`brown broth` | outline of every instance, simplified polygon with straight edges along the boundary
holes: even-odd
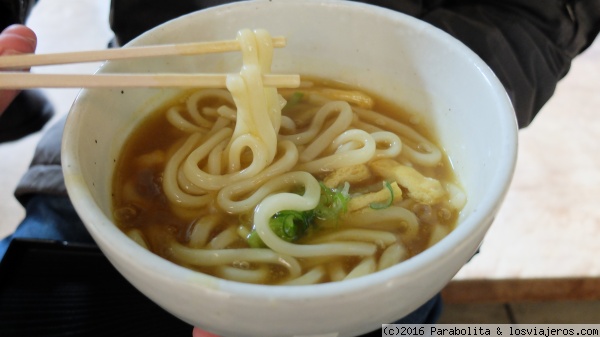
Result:
[[[141,231],[149,250],[170,260],[168,241],[174,240],[185,245],[189,237],[190,227],[195,217],[200,217],[206,214],[220,210],[216,203],[212,203],[209,210],[201,210],[191,218],[175,215],[162,191],[162,175],[165,167],[164,158],[174,151],[176,144],[181,144],[184,134],[167,121],[165,113],[170,106],[181,105],[190,93],[186,92],[180,97],[152,113],[145,118],[127,140],[118,159],[113,180],[113,204],[115,223],[125,232],[135,229]],[[410,258],[426,249],[433,227],[439,224],[451,232],[457,220],[458,211],[449,211],[442,205],[428,206],[409,201],[403,201],[403,206],[417,214],[420,224],[419,234],[415,240],[405,240],[402,229],[394,233],[404,245]],[[369,93],[375,100],[374,110],[411,126],[435,144],[435,137],[424,126],[411,124],[411,114],[404,110]],[[414,166],[425,175],[433,177],[441,181],[457,183],[448,159],[444,156],[440,164],[432,168]],[[240,216],[223,213],[223,224],[237,225],[241,222],[251,222],[252,214]],[[284,279],[287,273],[283,267],[269,265],[272,278],[266,283],[275,284]],[[301,239],[298,244],[305,242],[337,229],[312,230],[310,235]],[[351,270],[361,259],[354,257],[343,257],[341,262],[345,270]],[[352,187],[354,191],[381,185],[381,181],[370,180]],[[320,85],[342,89],[349,89],[342,84],[311,79]],[[209,274],[215,274],[215,267],[201,267],[185,266]],[[241,237],[233,246],[238,248],[249,246]],[[312,265],[317,262],[299,259],[303,264]],[[216,235],[224,225],[211,232],[211,236]],[[293,108],[285,113],[295,113]],[[343,217],[338,227],[343,227]],[[379,249],[377,259],[383,250]],[[322,181],[323,175],[316,178]],[[332,263],[330,258],[327,263]],[[322,282],[332,281],[327,279]]]

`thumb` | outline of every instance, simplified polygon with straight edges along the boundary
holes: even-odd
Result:
[[[9,55],[25,53],[34,53],[37,43],[37,38],[35,33],[27,27],[22,25],[12,25],[4,29],[0,34],[0,55]],[[2,114],[19,92],[18,90],[4,90],[0,92],[0,115]]]
[[[0,33],[0,55],[30,53],[34,53],[37,43],[37,38],[35,33],[29,28],[23,25],[16,24],[8,27]]]

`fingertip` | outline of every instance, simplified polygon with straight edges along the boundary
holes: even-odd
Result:
[[[30,53],[36,50],[35,49],[37,44],[37,37],[34,31],[24,25],[14,24],[4,29],[0,35],[0,52],[11,50],[21,53]]]
[[[33,41],[37,41],[37,37],[34,31],[30,28],[24,25],[20,24],[12,24],[4,29],[1,33],[5,33],[16,34]]]

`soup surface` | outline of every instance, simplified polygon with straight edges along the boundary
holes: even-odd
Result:
[[[418,254],[441,239],[453,229],[466,198],[454,176],[451,165],[430,131],[418,116],[375,96],[332,81],[304,77],[301,88],[275,91],[282,117],[267,116],[270,128],[240,113],[240,102],[235,102],[228,90],[208,89],[187,92],[147,117],[131,135],[123,148],[115,169],[113,187],[113,216],[120,229],[140,244],[157,254],[180,265],[222,278],[243,282],[267,284],[307,284],[338,281],[361,276],[392,266]]]

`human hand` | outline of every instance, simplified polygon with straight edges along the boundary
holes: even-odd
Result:
[[[219,336],[202,330],[196,327],[194,327],[192,335],[192,337],[219,337]]]
[[[35,33],[28,27],[16,24],[8,27],[0,33],[0,55],[8,55],[26,53],[34,53],[37,43],[37,38]],[[18,90],[0,90],[0,115],[2,114],[19,92]]]

